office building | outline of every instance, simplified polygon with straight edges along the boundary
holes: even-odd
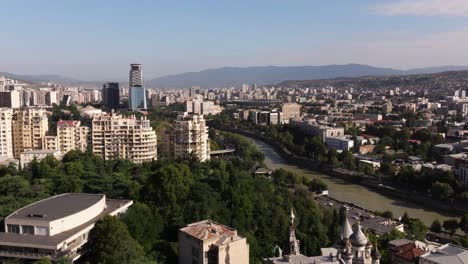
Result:
[[[186,157],[192,155],[196,156],[201,162],[211,159],[209,154],[210,150],[208,134],[208,129],[203,115],[191,114],[185,113],[178,116],[172,132],[173,156],[177,158],[182,157]]]
[[[120,100],[120,93],[119,84],[114,82],[110,82],[103,85],[102,94],[102,100],[104,107],[108,108],[109,109],[117,109],[119,108]]]
[[[200,99],[193,99],[195,100],[190,100],[186,101],[186,112],[195,114],[208,115],[216,115],[221,113],[222,111],[222,107],[218,105],[217,105],[212,101],[204,101]]]
[[[37,150],[42,149],[43,137],[47,134],[48,130],[48,120],[46,110],[42,108],[28,108],[24,109],[16,110],[14,112],[12,125],[13,129],[13,150],[15,158],[19,158],[21,152],[28,150]]]
[[[89,128],[85,126],[81,126],[80,121],[72,120],[61,120],[57,122],[57,133],[58,149],[65,154],[71,150],[77,150],[86,151],[87,146],[90,133]]]
[[[20,164],[21,168],[25,168],[26,167],[34,160],[40,161],[47,157],[48,156],[53,156],[56,160],[61,160],[62,156],[62,153],[58,150],[49,150],[41,149],[39,150],[27,150],[21,153],[20,156]]]
[[[5,157],[12,158],[14,157],[13,148],[12,128],[12,124],[13,110],[8,108],[0,108],[0,156]]]
[[[146,95],[146,91],[143,85],[143,79],[142,64],[131,64],[129,83],[129,110],[135,111],[143,109],[147,109]]]
[[[146,117],[136,118],[135,116],[125,117],[114,114],[103,114],[101,115],[94,115],[92,122],[91,140],[94,153],[102,157],[106,160],[117,158],[127,159],[135,163],[149,162],[157,159],[157,137],[155,132],[151,126],[149,121]]]
[[[65,193],[33,203],[14,212],[4,219],[5,232],[0,232],[0,257],[5,258],[29,260],[30,261],[44,258],[48,258],[54,262],[62,258],[67,258],[74,262],[90,250],[89,246],[90,232],[98,221],[107,215],[116,216],[125,213],[133,203],[131,200],[109,199],[103,194]]]
[[[200,222],[194,223],[180,229],[178,233],[179,249],[179,255],[178,264],[192,263],[203,264],[215,263],[222,264],[249,264],[249,247],[246,238],[239,236],[236,230],[210,220],[205,220]]]

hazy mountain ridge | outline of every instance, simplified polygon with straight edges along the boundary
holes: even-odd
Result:
[[[358,64],[347,64],[345,65],[303,66],[269,66],[247,67],[226,67],[214,69],[209,69],[197,72],[189,72],[173,75],[169,75],[147,80],[145,83],[148,88],[184,88],[194,86],[200,86],[203,88],[208,88],[238,86],[242,84],[257,84],[259,85],[280,83],[289,80],[313,80],[343,78],[349,78],[369,76],[384,76],[435,73],[449,71],[468,70],[468,66],[448,66],[421,68],[408,70],[401,70],[389,68],[382,68]],[[0,76],[3,75],[16,79],[32,83],[44,83],[51,82],[67,86],[89,86],[100,87],[103,82],[93,81],[84,81],[58,75],[21,75],[4,72],[0,72]]]

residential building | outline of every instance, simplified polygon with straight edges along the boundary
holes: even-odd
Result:
[[[92,122],[91,140],[92,144],[93,152],[107,160],[115,158],[120,158],[127,159],[135,163],[149,162],[157,159],[157,137],[155,132],[151,126],[149,121],[146,117],[136,118],[135,116],[125,117],[115,114],[103,114],[99,115],[94,115]]]
[[[197,264],[208,264],[212,263],[225,264],[235,263],[236,264],[249,264],[249,247],[246,238],[239,236],[236,230],[210,220],[205,220],[197,223],[190,224],[183,228],[179,229],[178,235],[179,249],[179,255],[178,264],[184,264],[188,263]]]
[[[50,136],[44,136],[43,139],[42,148],[45,150],[59,150],[58,136],[54,136],[48,135]]]
[[[468,264],[468,249],[464,248],[451,244],[446,244],[436,249],[431,251],[424,254],[419,257],[419,264]]]
[[[102,94],[103,101],[102,99],[103,104],[106,108],[113,109],[117,109],[119,108],[120,100],[120,93],[119,84],[114,82],[110,82],[103,85]]]
[[[189,114],[185,112],[185,113],[178,116],[172,132],[173,146],[173,156],[177,158],[182,157],[186,157],[192,155],[196,156],[201,162],[211,159],[209,154],[210,150],[208,134],[208,129],[203,115]]]
[[[186,101],[186,111],[189,113],[205,115],[215,115],[220,114],[222,110],[221,106],[217,105],[212,101],[205,101],[198,99],[193,99],[195,100],[190,100]]]
[[[290,121],[290,125],[293,126],[297,127],[302,130],[308,135],[321,137],[324,141],[326,137],[335,137],[344,136],[344,128],[342,127],[332,127],[328,126],[320,125],[314,122],[312,122],[305,120],[295,119],[291,119]]]
[[[67,258],[74,262],[89,250],[88,244],[90,237],[90,232],[98,221],[107,215],[116,216],[125,213],[133,203],[131,200],[109,199],[103,194],[65,193],[33,203],[14,212],[4,219],[5,232],[0,232],[0,257],[16,259],[33,260],[48,258],[55,262],[62,258]]]
[[[13,148],[12,125],[13,110],[8,108],[0,108],[0,156],[9,158],[13,158],[14,157]]]
[[[347,137],[341,136],[343,137],[326,137],[325,139],[325,143],[328,148],[338,150],[345,151],[349,151],[353,149],[354,147],[354,140],[351,139]]]
[[[61,160],[62,156],[62,153],[58,150],[28,150],[26,151],[21,153],[20,156],[20,164],[21,168],[26,168],[35,158],[38,162],[42,160],[48,156],[52,156],[58,160]]]
[[[21,107],[20,92],[15,90],[11,91],[6,91],[0,92],[0,107],[6,107],[16,109]]]
[[[292,118],[300,118],[301,116],[301,105],[296,103],[285,103],[282,105],[282,109],[281,111],[283,114],[283,123],[289,123],[289,120]]]
[[[72,120],[61,120],[57,122],[57,137],[59,150],[65,154],[71,150],[77,150],[86,151],[88,143],[90,131],[89,127],[81,126],[80,121]]]
[[[129,102],[128,100],[130,110],[135,111],[143,109],[147,109],[147,104],[146,91],[143,85],[143,79],[142,64],[131,64],[129,83]]]
[[[24,109],[15,110],[14,112],[12,125],[13,129],[13,150],[15,158],[19,158],[20,154],[26,150],[37,150],[42,149],[43,137],[47,134],[48,130],[48,120],[46,110],[42,108],[28,108]]]

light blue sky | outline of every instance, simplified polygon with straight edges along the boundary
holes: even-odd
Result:
[[[33,74],[59,74],[76,78],[96,80],[109,79],[123,80],[127,78],[129,63],[136,62],[143,63],[146,79],[163,75],[226,66],[297,65],[311,65],[357,63],[388,67],[407,68],[443,65],[468,65],[468,5],[466,0],[226,0],[85,0],[76,1],[55,0],[0,0],[1,50],[0,71]]]

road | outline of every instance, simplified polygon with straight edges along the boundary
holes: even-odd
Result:
[[[398,217],[403,215],[405,211],[413,218],[420,218],[428,227],[435,219],[444,220],[459,217],[445,212],[439,212],[429,208],[423,208],[419,205],[405,200],[382,195],[367,188],[362,186],[347,182],[343,180],[326,175],[319,172],[312,171],[308,169],[304,169],[290,163],[279,155],[271,146],[264,142],[255,139],[249,138],[265,156],[265,163],[269,168],[273,170],[281,168],[309,178],[319,178],[328,185],[330,196],[335,199],[355,204],[372,211],[389,211],[393,212],[394,216]]]

